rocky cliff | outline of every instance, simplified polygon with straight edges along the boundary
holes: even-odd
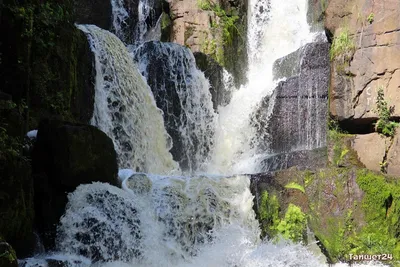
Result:
[[[370,169],[379,171],[381,169],[391,175],[399,176],[400,172],[396,166],[400,163],[398,152],[398,137],[393,130],[400,116],[400,97],[399,93],[400,79],[400,22],[398,18],[400,14],[400,8],[397,1],[393,0],[375,1],[368,1],[354,0],[350,1],[338,0],[330,0],[325,12],[325,26],[333,41],[331,52],[332,67],[330,98],[330,113],[333,118],[339,121],[342,128],[349,133],[357,134],[353,147],[360,154],[360,160]],[[379,132],[384,134],[378,134],[372,132]]]
[[[219,0],[214,1],[206,0],[184,0],[169,0],[170,6],[170,16],[172,20],[172,30],[169,40],[176,43],[187,46],[194,52],[201,52],[210,56],[234,75],[236,85],[245,83],[245,71],[247,67],[247,51],[246,47],[247,17],[247,0],[237,0],[233,1]],[[236,63],[241,61],[241,65]]]

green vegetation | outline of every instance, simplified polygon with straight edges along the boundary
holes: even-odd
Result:
[[[241,34],[239,30],[236,26],[236,22],[239,20],[239,16],[235,14],[229,14],[229,16],[226,12],[220,5],[212,3],[210,0],[202,0],[198,2],[198,5],[201,10],[212,11],[216,14],[215,15],[219,17],[220,21],[219,22],[219,27],[222,31],[223,37],[223,43],[224,45],[231,44],[233,39],[234,34],[242,35]],[[215,21],[212,25],[213,28],[217,28],[216,27]]]
[[[224,55],[224,51],[223,47],[226,46],[232,45],[235,36],[241,36],[242,34],[237,25],[239,18],[234,9],[231,14],[227,14],[225,10],[219,5],[215,4],[208,0],[202,0],[198,2],[198,7],[203,10],[208,11],[212,11],[219,18],[217,21],[213,20],[211,22],[211,28],[215,31],[222,33],[222,39],[221,43],[216,43],[215,39],[210,41],[206,40],[202,47],[204,47],[203,52],[212,56],[220,65],[225,66]]]
[[[16,253],[14,250],[10,245],[4,245],[4,243],[3,244],[0,253],[0,266],[18,266]],[[1,236],[0,237],[0,242],[4,242],[5,242]]]
[[[377,101],[376,99],[377,110],[379,118],[375,125],[375,127],[376,131],[388,137],[392,137],[396,134],[396,129],[399,125],[399,123],[390,120],[390,118],[393,112],[393,107],[388,107],[387,101],[385,100],[383,87],[381,86],[380,86],[377,92]]]
[[[261,224],[262,236],[266,236],[271,239],[276,239],[280,237],[290,240],[294,242],[301,242],[305,240],[305,236],[307,224],[307,216],[303,213],[299,207],[290,203],[282,220],[279,215],[280,206],[276,195],[272,195],[265,191],[262,194],[259,206],[259,211],[258,213]],[[293,187],[297,189],[299,187],[304,190],[300,185]]]
[[[373,23],[374,19],[374,13],[370,13],[367,18],[367,20],[371,25]]]
[[[343,28],[339,35],[334,37],[330,51],[330,59],[333,60],[338,57],[340,56],[344,56],[344,61],[349,61],[355,49],[355,44],[353,39],[350,35],[349,29],[345,28]]]
[[[347,261],[350,254],[379,254],[386,253],[393,254],[393,259],[400,259],[400,209],[400,186],[399,181],[393,180],[383,175],[365,169],[347,168],[335,168],[331,167],[316,173],[313,184],[316,195],[311,195],[310,227],[326,250],[326,254],[330,262]],[[358,197],[348,190],[354,187],[348,184],[354,179],[365,195]],[[325,192],[329,192],[333,186],[332,181],[335,189],[329,194],[336,197],[335,206],[330,206],[331,200],[325,199]],[[334,209],[335,213],[325,211],[329,204],[329,209]],[[349,195],[355,198],[349,201]]]
[[[331,120],[330,119],[328,126],[329,130],[328,134],[328,138],[329,142],[333,145],[333,157],[332,161],[336,167],[340,167],[343,163],[347,154],[348,154],[349,150],[343,142],[343,136],[344,138],[347,134],[346,132],[342,131],[337,121]]]
[[[271,195],[265,190],[262,194],[259,206],[259,219],[261,223],[262,236],[267,236],[272,239],[276,234],[275,226],[279,223],[279,203],[276,195]]]
[[[367,252],[371,254],[389,253],[393,254],[394,259],[400,259],[400,241],[398,238],[400,235],[400,186],[398,181],[391,181],[383,175],[379,175],[367,170],[359,170],[357,174],[357,182],[360,187],[365,193],[362,205],[365,214],[366,226],[362,228],[356,239],[356,247],[352,250],[356,253]]]
[[[295,189],[299,190],[304,193],[305,193],[305,191],[304,187],[294,182],[292,182],[288,184],[285,187],[285,188],[290,189]]]
[[[276,227],[279,234],[284,238],[292,240],[294,242],[302,242],[305,238],[307,226],[307,216],[302,212],[300,208],[293,204],[289,204],[288,208],[285,215],[284,219],[282,219]]]

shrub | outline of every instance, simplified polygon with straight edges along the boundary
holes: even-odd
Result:
[[[345,55],[345,59],[349,60],[350,58],[351,57],[347,54],[352,54],[352,53],[355,49],[355,45],[353,40],[347,28],[344,28],[340,33],[339,35],[334,37],[330,51],[330,59],[333,60],[337,57],[341,55]]]
[[[375,130],[380,133],[384,135],[389,137],[393,137],[399,124],[396,122],[390,120],[390,118],[394,110],[393,107],[389,107],[386,100],[385,100],[383,88],[384,87],[380,86],[377,93],[377,101],[376,99],[377,110],[379,118],[375,125]]]
[[[368,17],[367,16],[367,20],[371,25],[374,20],[374,13],[370,13]]]

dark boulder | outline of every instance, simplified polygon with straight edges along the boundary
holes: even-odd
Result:
[[[54,239],[55,227],[64,211],[67,200],[67,193],[74,191],[76,187],[82,184],[98,181],[117,185],[117,162],[116,153],[111,139],[104,133],[92,126],[80,124],[76,124],[53,120],[45,120],[40,123],[36,142],[33,153],[33,171],[35,195],[35,206],[37,227],[43,238],[44,244],[48,248],[54,246]]]
[[[187,48],[178,44],[158,42],[153,41],[144,43],[132,51],[134,56],[134,60],[138,63],[141,73],[146,79],[153,93],[157,105],[163,112],[165,127],[173,142],[173,146],[170,151],[175,161],[179,162],[182,169],[194,169],[207,157],[210,146],[210,139],[204,137],[212,136],[214,130],[212,126],[214,113],[212,106],[211,98],[208,88],[208,84],[203,73],[197,69],[195,59],[191,51]],[[209,127],[203,127],[197,123],[200,121],[205,125],[209,125]]]
[[[82,0],[77,1],[73,1],[74,3],[75,19],[77,24],[92,24],[96,25],[101,28],[108,30],[110,30],[112,26],[112,8],[111,1]]]

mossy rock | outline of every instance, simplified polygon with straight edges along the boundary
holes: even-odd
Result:
[[[289,207],[296,205],[308,220],[308,226],[314,234],[322,251],[325,255],[329,263],[344,262],[349,261],[350,254],[392,254],[395,260],[400,258],[400,182],[393,178],[358,167],[338,167],[334,166],[313,171],[301,171],[294,168],[274,173],[252,176],[252,190],[256,197],[255,208],[264,235],[271,237],[279,233],[295,241],[299,241],[304,230],[288,231],[292,229],[301,229],[301,223],[288,227],[287,219]],[[398,262],[392,261],[388,263],[397,267]]]
[[[3,78],[0,82],[0,87],[6,93],[10,94],[14,102],[23,108],[25,130],[37,128],[39,121],[46,117],[59,116],[65,119],[86,123],[90,120],[93,111],[94,91],[92,68],[93,59],[88,42],[84,34],[74,26],[75,16],[73,5],[73,1],[58,1],[52,0],[39,2],[34,0],[22,1],[5,0],[2,7],[2,15],[0,25],[1,31],[10,33],[1,37],[0,48],[1,57],[0,66],[0,73]]]
[[[9,244],[0,237],[0,266],[3,267],[18,267],[18,263],[16,254],[14,250],[11,246],[10,244]]]

